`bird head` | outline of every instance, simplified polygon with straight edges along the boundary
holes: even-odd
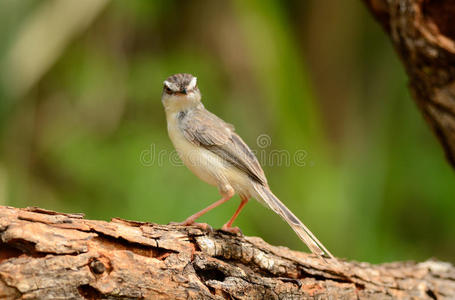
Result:
[[[201,95],[199,90],[197,86],[197,78],[190,74],[185,73],[181,73],[170,76],[164,82],[162,97],[162,101],[164,106],[166,110],[172,110],[179,111],[183,109],[188,108],[199,105],[201,99]]]

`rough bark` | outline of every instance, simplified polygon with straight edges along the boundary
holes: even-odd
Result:
[[[448,0],[364,0],[372,13],[388,34],[404,65],[410,80],[409,88],[418,106],[442,145],[450,164],[455,168],[455,1]]]
[[[64,214],[36,208],[20,209],[0,206],[0,299],[238,299],[425,299],[453,299],[455,295],[455,268],[449,263],[430,261],[420,263],[404,262],[376,265],[365,263],[339,261],[323,261],[309,254],[269,245],[259,238],[233,235],[218,231],[204,231],[199,228],[174,225],[162,225],[114,219],[110,222],[84,219],[81,214]]]

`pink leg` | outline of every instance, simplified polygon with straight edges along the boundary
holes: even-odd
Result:
[[[232,227],[232,225],[235,220],[241,211],[248,201],[248,198],[241,196],[241,202],[239,206],[232,217],[231,218],[227,223],[223,225],[222,230],[234,233],[239,233],[240,231],[241,230],[237,227]]]
[[[223,196],[223,198],[210,205],[204,209],[194,214],[189,217],[184,221],[181,223],[179,224],[184,225],[190,225],[194,223],[196,219],[197,219],[209,211],[224,203],[233,197],[234,193],[233,190],[232,192],[228,192],[227,194]]]

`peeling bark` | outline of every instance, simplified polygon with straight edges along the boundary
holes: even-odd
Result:
[[[219,231],[204,231],[199,228],[174,225],[162,225],[114,219],[110,222],[83,219],[81,214],[63,214],[36,208],[20,209],[0,206],[0,299],[330,299],[453,299],[455,295],[455,268],[449,263],[430,261],[420,263],[402,262],[379,265],[338,260],[325,262],[309,254],[269,245],[259,238],[233,235]]]
[[[449,0],[363,0],[389,36],[405,67],[410,81],[409,88],[418,106],[442,145],[449,163],[455,168],[455,20],[455,1]]]

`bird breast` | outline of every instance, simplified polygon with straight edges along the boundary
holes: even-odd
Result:
[[[249,195],[250,185],[248,184],[250,180],[246,174],[233,166],[219,156],[208,150],[202,147],[192,143],[184,136],[179,126],[177,117],[178,113],[167,114],[168,130],[169,136],[175,148],[184,164],[198,177],[209,184],[216,186],[220,189],[224,189],[224,186],[228,185],[234,189],[237,193],[244,195]]]

